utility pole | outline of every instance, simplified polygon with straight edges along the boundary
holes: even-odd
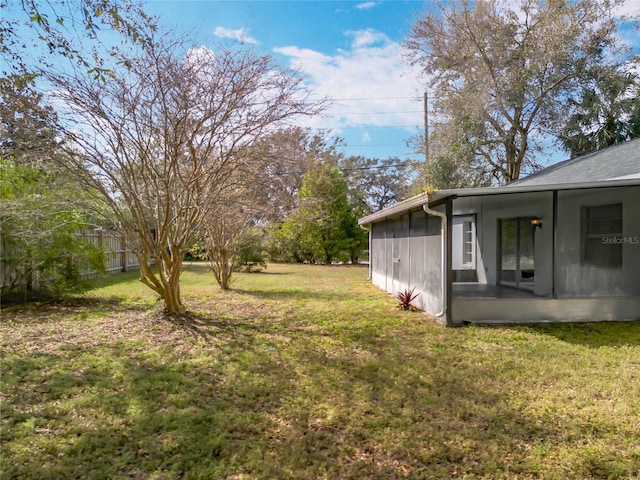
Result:
[[[424,134],[425,143],[424,147],[425,159],[425,163],[429,163],[429,139],[428,116],[428,93],[429,92],[425,91],[424,96],[424,128],[425,136]]]

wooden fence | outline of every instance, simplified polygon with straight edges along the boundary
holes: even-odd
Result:
[[[124,272],[139,268],[138,261],[132,250],[127,244],[126,239],[118,232],[100,229],[94,230],[83,230],[76,233],[77,237],[97,247],[102,253],[104,261],[104,271],[108,273]],[[21,279],[19,268],[23,268],[11,264],[5,256],[4,242],[0,235],[0,289],[17,287],[25,285],[25,280]],[[60,263],[66,262],[67,266],[73,266],[80,278],[89,278],[99,276],[102,272],[91,266],[89,259],[76,255],[68,257],[60,257]],[[34,272],[32,281],[34,286],[40,283],[46,283],[47,279],[38,272]]]
[[[98,229],[99,230],[87,230],[78,232],[78,236],[96,246],[98,246],[103,253],[105,262],[105,269],[107,273],[125,272],[132,269],[137,269],[139,265],[137,258],[128,246],[125,238],[121,234],[117,232]],[[86,267],[80,270],[80,275],[86,277],[95,275],[97,272],[92,272]]]

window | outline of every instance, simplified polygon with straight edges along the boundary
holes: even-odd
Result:
[[[452,264],[453,270],[476,270],[476,232],[475,217],[470,215],[463,216],[454,216],[452,220]]]
[[[582,208],[582,262],[586,264],[613,267],[618,267],[622,265],[623,228],[622,223],[622,203],[612,204]]]
[[[462,261],[463,265],[468,265],[472,266],[474,263],[474,234],[473,223],[470,221],[463,221],[463,244]]]

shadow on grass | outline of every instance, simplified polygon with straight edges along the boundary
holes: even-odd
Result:
[[[565,388],[561,376],[548,378],[537,354],[531,359],[509,343],[513,335],[496,333],[498,340],[479,329],[480,342],[462,329],[430,328],[420,315],[406,323],[380,320],[377,315],[361,319],[351,309],[348,318],[318,310],[318,317],[264,315],[269,303],[239,301],[225,311],[213,305],[180,317],[163,317],[164,322],[148,321],[136,337],[132,327],[140,318],[121,323],[119,314],[112,317],[122,335],[91,341],[75,332],[60,331],[59,347],[38,355],[38,341],[21,351],[10,350],[1,365],[2,399],[3,478],[161,478],[165,479],[214,478],[258,479],[301,478],[373,479],[404,478],[632,478],[634,458],[619,456],[639,434],[606,414],[582,415],[569,398],[546,393],[547,383],[557,382],[560,395]],[[617,333],[613,324],[594,324],[594,330],[574,330],[570,325],[549,325],[498,327],[555,337],[574,343],[622,334],[633,346],[638,332],[625,323]],[[307,291],[279,286],[274,290],[233,290],[260,299],[315,300],[334,302],[353,298],[351,294]],[[16,336],[16,342],[50,331],[47,325]],[[621,390],[615,408],[636,402]],[[82,308],[93,308],[104,299],[88,298]],[[67,343],[68,333],[76,334],[75,343]],[[599,362],[597,351],[587,363]],[[614,345],[611,340],[599,339],[599,344]],[[571,392],[577,398],[590,390]],[[540,405],[538,395],[548,395]],[[294,301],[286,310],[298,308]]]
[[[117,348],[103,359],[91,358],[73,369],[54,355],[25,364],[21,361],[3,366],[14,376],[28,383],[35,381],[34,371],[41,371],[41,389],[30,393],[24,388],[5,414],[12,415],[12,424],[2,437],[8,446],[7,478],[109,478],[127,476],[138,478],[160,475],[164,478],[227,478],[233,475],[249,475],[253,478],[448,478],[467,471],[479,476],[505,473],[501,465],[487,460],[486,444],[512,454],[523,445],[557,439],[562,425],[539,423],[508,406],[505,393],[495,384],[478,385],[473,379],[490,378],[492,366],[456,365],[451,357],[440,359],[429,352],[411,362],[391,351],[376,351],[366,360],[354,358],[352,351],[328,352],[320,348],[311,336],[285,352],[256,346],[228,354],[220,353],[204,364],[194,365],[176,358],[123,357]],[[32,456],[16,447],[23,437],[49,445]],[[519,466],[525,472],[534,467],[524,464]],[[64,404],[73,398],[72,410]],[[421,371],[432,364],[431,372]],[[519,473],[512,465],[510,474]]]
[[[254,289],[248,290],[231,288],[234,293],[267,300],[294,300],[299,301],[308,300],[331,301],[346,301],[354,297],[346,291],[342,293],[329,293],[321,291],[313,291],[301,289],[277,290],[262,290]]]
[[[28,317],[28,323],[40,323],[57,322],[62,317],[76,316],[80,318],[95,315],[96,311],[103,311],[113,313],[125,311],[132,314],[140,314],[148,311],[152,304],[157,304],[157,301],[149,302],[134,302],[126,301],[117,296],[98,296],[68,295],[62,298],[54,298],[38,302],[3,305],[2,313],[11,319],[17,315]]]
[[[193,345],[166,344],[124,353],[122,345],[103,345],[93,351],[79,345],[60,355],[20,355],[3,362],[3,391],[9,398],[3,412],[2,434],[6,463],[3,478],[356,478],[525,478],[546,476],[531,449],[563,442],[567,433],[588,429],[573,417],[554,417],[552,410],[541,416],[511,402],[513,393],[505,389],[494,359],[461,355],[458,349],[430,349],[414,334],[402,339],[381,335],[356,344],[330,339],[323,330],[299,335],[287,325],[277,332],[279,341],[261,335],[262,324],[248,320],[227,322],[196,314],[171,320],[200,333],[207,329],[219,342],[193,353]],[[578,472],[572,478],[586,478],[599,472],[616,479],[625,476],[610,465],[606,454]]]
[[[206,262],[184,262],[182,271],[191,273],[200,276],[208,275],[212,275],[210,267]],[[262,270],[253,272],[235,272],[238,273],[244,273],[254,275],[291,275],[291,272],[274,272],[267,269]]]
[[[572,344],[580,345],[592,348],[623,346],[627,345],[636,346],[640,345],[640,321],[618,322],[608,322],[573,323],[553,323],[527,326],[526,328],[534,332],[540,333],[557,338],[559,340]]]

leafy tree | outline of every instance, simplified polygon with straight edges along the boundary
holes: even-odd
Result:
[[[598,65],[605,65],[610,57],[616,62],[625,52],[617,33],[617,25],[612,13],[623,1],[588,0],[539,2],[534,0],[519,0],[515,2],[485,0],[456,2],[438,0],[435,8],[415,22],[405,44],[410,62],[422,67],[429,79],[434,95],[439,127],[464,134],[451,136],[448,141],[451,146],[461,142],[470,148],[475,161],[465,163],[480,170],[480,179],[489,173],[496,183],[508,183],[518,179],[522,173],[538,168],[531,153],[543,147],[535,139],[548,132],[548,127],[567,106],[567,96],[579,86],[584,73]]]
[[[357,156],[350,156],[340,162],[340,167],[348,179],[350,198],[356,210],[356,215],[362,216],[389,206],[402,200],[410,195],[410,188],[413,182],[416,168],[416,164],[409,160],[401,160],[397,158],[380,159]]]
[[[314,260],[314,253],[306,241],[301,229],[302,223],[294,213],[281,223],[272,223],[266,226],[266,249],[269,257],[272,261],[281,262],[291,262],[300,263],[307,262],[312,263]]]
[[[1,280],[2,292],[23,287],[26,296],[40,277],[41,283],[60,287],[73,285],[77,279],[77,270],[71,260],[74,255],[90,259],[93,268],[99,271],[103,268],[101,252],[77,238],[76,231],[87,227],[87,214],[80,200],[85,200],[75,184],[55,166],[55,157],[65,158],[57,138],[56,116],[51,108],[43,104],[42,97],[32,88],[32,77],[24,75],[12,75],[0,79],[0,204],[0,236],[3,266]]]
[[[584,86],[577,100],[572,98],[570,101],[575,111],[569,118],[565,126],[559,134],[559,138],[564,148],[573,156],[579,156],[599,149],[635,138],[640,137],[640,83],[637,75],[631,72],[608,68],[598,68],[591,74],[589,83]]]
[[[297,210],[284,222],[281,231],[289,234],[289,238],[296,248],[298,258],[313,260],[320,260],[328,264],[347,253],[351,261],[357,261],[357,257],[367,243],[366,233],[357,227],[357,218],[348,198],[348,188],[346,179],[337,166],[322,164],[305,175],[298,197],[299,203]]]
[[[224,207],[227,192],[236,187],[238,178],[253,171],[247,163],[247,149],[261,136],[274,130],[280,123],[300,115],[316,113],[318,104],[308,102],[301,78],[296,72],[280,69],[269,56],[259,57],[249,50],[219,50],[214,52],[205,48],[190,48],[182,41],[176,41],[164,32],[151,33],[142,51],[104,80],[80,69],[70,72],[46,71],[46,78],[53,85],[64,108],[64,124],[70,140],[68,147],[77,154],[60,166],[78,179],[86,190],[105,202],[109,213],[130,242],[134,243],[141,270],[141,281],[162,297],[168,314],[182,314],[186,311],[181,298],[179,281],[182,269],[182,259],[202,225]]]
[[[430,157],[418,166],[418,173],[413,184],[413,191],[415,192],[437,189],[471,188],[487,186],[491,185],[491,176],[487,167],[473,153],[472,143],[467,140],[468,131],[464,128],[455,128],[450,124],[441,125],[437,124],[430,135],[429,142]],[[415,153],[424,152],[424,134],[413,138],[418,147]]]
[[[267,253],[265,243],[266,237],[264,228],[256,225],[244,231],[239,243],[237,258],[235,266],[237,270],[250,273],[260,271],[267,268]]]
[[[29,164],[43,168],[51,164],[51,156],[60,152],[57,137],[57,116],[50,106],[43,104],[43,95],[34,89],[34,75],[25,75],[13,74],[5,77],[0,77],[0,156],[7,158],[11,157],[22,164]]]
[[[133,0],[58,0],[54,2],[40,2],[36,0],[0,0],[0,9],[5,13],[0,24],[0,58],[4,59],[3,66],[5,75],[33,73],[42,68],[51,68],[54,59],[66,58],[96,77],[104,79],[114,73],[108,61],[123,65],[128,63],[128,50],[109,44],[102,39],[104,31],[116,32],[126,42],[144,45],[150,41],[148,26],[155,28],[155,20],[145,13],[140,3]]]
[[[298,195],[305,174],[322,163],[337,164],[342,155],[337,149],[340,139],[329,139],[324,133],[300,127],[288,127],[276,131],[256,140],[249,153],[255,171],[251,176],[254,187],[252,191],[255,196],[255,204],[261,206],[260,216],[264,221],[281,222],[297,207]]]

